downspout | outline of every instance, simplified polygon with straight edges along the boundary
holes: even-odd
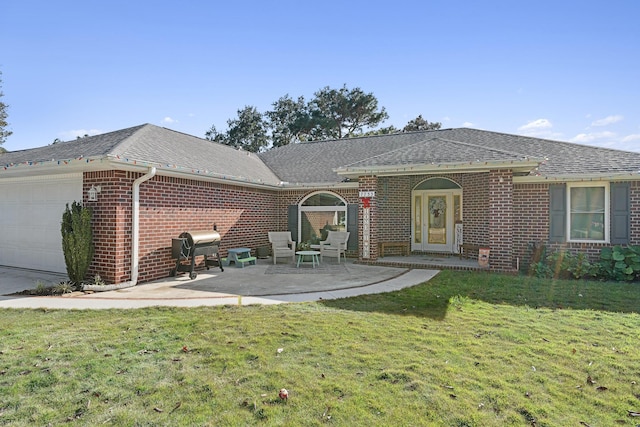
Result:
[[[135,180],[132,187],[132,243],[131,266],[131,277],[130,286],[134,286],[137,285],[139,265],[139,217],[140,215],[139,208],[140,184],[151,179],[156,175],[156,167],[151,167],[148,173]]]
[[[117,290],[135,286],[137,284],[139,264],[139,197],[140,193],[139,188],[142,183],[154,177],[156,173],[156,167],[151,167],[147,173],[135,180],[132,186],[132,239],[131,272],[131,277],[130,281],[117,284],[105,285],[87,284],[83,286],[83,290],[104,291]]]

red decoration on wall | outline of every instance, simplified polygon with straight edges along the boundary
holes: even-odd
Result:
[[[363,197],[365,198],[361,198],[361,200],[363,204],[363,208],[369,208],[370,206],[370,204],[371,198],[367,197]]]

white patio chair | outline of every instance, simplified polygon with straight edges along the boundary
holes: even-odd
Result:
[[[325,256],[332,257],[338,257],[338,263],[340,263],[340,256],[345,257],[345,254],[347,246],[347,242],[349,238],[350,232],[340,231],[328,231],[328,235],[326,240],[320,242],[321,262]]]
[[[291,232],[268,232],[269,240],[272,246],[273,264],[276,264],[277,257],[291,257],[292,261],[295,262],[295,243],[291,237]]]

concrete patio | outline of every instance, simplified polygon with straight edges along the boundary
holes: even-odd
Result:
[[[42,297],[10,295],[22,290],[35,288],[36,280],[51,286],[65,279],[61,276],[34,271],[0,267],[0,307],[34,308],[87,309],[114,308],[133,308],[153,306],[183,306],[268,304],[342,298],[357,295],[388,292],[416,285],[427,281],[437,274],[437,269],[414,269],[407,267],[356,264],[351,260],[338,264],[332,260],[315,269],[308,265],[296,268],[294,264],[279,263],[275,266],[268,260],[258,260],[257,265],[240,268],[229,266],[222,272],[217,268],[199,270],[195,280],[190,280],[187,273],[119,290],[91,293],[78,292],[56,297],[48,296]]]

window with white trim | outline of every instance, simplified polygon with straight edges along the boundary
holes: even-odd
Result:
[[[336,194],[328,192],[319,191],[311,194],[302,200],[299,205],[298,232],[298,242],[303,245],[319,245],[319,242],[326,239],[329,231],[346,231],[347,217],[347,204],[345,200]]]
[[[583,184],[572,184],[568,185],[568,219],[569,241],[608,242],[609,238],[609,195],[608,186],[603,185],[594,185],[590,183]]]

